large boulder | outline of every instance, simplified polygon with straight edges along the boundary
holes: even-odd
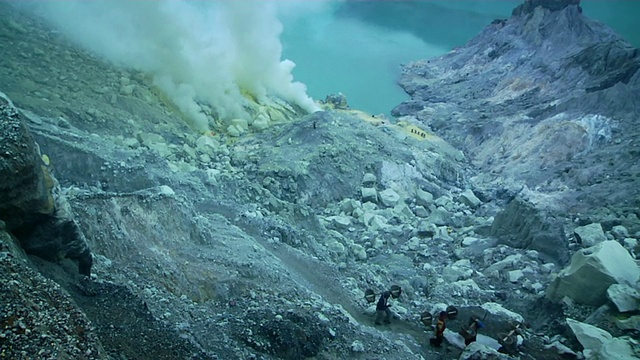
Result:
[[[451,221],[451,217],[450,213],[446,211],[447,210],[441,207],[438,207],[432,211],[427,220],[431,223],[436,225],[439,226],[443,226],[448,225]]]
[[[618,329],[625,330],[630,330],[638,332],[640,332],[640,315],[636,315],[626,318],[617,318],[615,319],[615,323]]]
[[[615,338],[608,332],[597,327],[568,318],[567,323],[578,340],[584,349],[583,353],[587,359],[606,359],[629,360],[638,358],[634,352],[630,342],[625,338]]]
[[[607,240],[607,239],[600,223],[592,223],[587,225],[579,227],[574,230],[574,234],[576,238],[584,247],[588,247],[596,245],[596,244]]]
[[[598,354],[593,358],[606,359],[629,360],[636,360],[639,358],[640,354],[636,351],[637,347],[637,341],[624,337],[622,338],[614,338],[610,341],[605,343],[601,348],[596,354]]]
[[[365,187],[374,187],[377,181],[377,176],[376,178],[375,174],[369,173],[365,173],[363,177],[362,184]]]
[[[567,243],[562,226],[559,220],[544,210],[539,208],[534,204],[520,197],[516,197],[508,205],[505,210],[497,214],[491,226],[491,234],[499,239],[500,242],[509,246],[524,249],[533,249],[538,251],[544,256],[549,258],[555,262],[566,263],[569,259],[567,247]]]
[[[378,197],[376,189],[372,187],[364,187],[362,188],[361,189],[361,198],[363,203],[367,202],[371,202],[376,203],[378,199]]]
[[[627,312],[636,311],[640,310],[640,292],[636,289],[628,285],[624,284],[613,284],[608,288],[607,292],[607,296],[615,305],[619,312]]]
[[[399,200],[400,202],[400,197],[398,193],[392,189],[388,189],[381,191],[378,195],[380,202],[386,207],[392,207],[398,204]]]
[[[606,331],[595,326],[580,322],[570,318],[567,318],[567,323],[578,340],[585,350],[598,351],[603,345],[603,344],[609,341],[613,338],[611,334]]]
[[[433,203],[433,196],[430,192],[422,190],[423,189],[417,189],[416,192],[416,204],[424,207],[427,208]]]
[[[482,202],[474,193],[471,189],[467,189],[459,195],[458,201],[473,209],[477,208],[478,207],[482,204]]]
[[[424,237],[433,237],[436,233],[437,232],[437,228],[434,224],[427,220],[423,220],[418,224],[417,231],[418,235]]]
[[[571,263],[567,268],[563,269],[553,281],[547,290],[547,297],[553,301],[560,301],[566,296],[581,304],[600,306],[607,301],[607,290],[613,283],[634,285],[640,277],[640,269],[628,252],[617,241],[605,241],[595,246],[578,251],[572,258]]]
[[[624,239],[629,237],[629,233],[626,227],[621,225],[616,225],[611,229],[611,233],[616,240],[623,241]]]

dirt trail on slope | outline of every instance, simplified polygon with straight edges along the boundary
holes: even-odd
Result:
[[[355,320],[362,325],[368,327],[370,331],[380,330],[386,336],[394,340],[407,340],[406,336],[411,337],[413,341],[403,341],[414,353],[422,355],[430,359],[436,359],[440,355],[449,358],[457,358],[460,352],[456,347],[448,346],[445,350],[431,348],[428,342],[432,332],[419,322],[413,323],[398,319],[394,319],[390,325],[374,326],[374,316],[365,313],[364,308],[353,303],[348,296],[344,295],[346,291],[339,282],[340,274],[334,269],[327,265],[304,254],[300,251],[285,245],[275,245],[269,244],[259,239],[260,243],[283,263],[294,281],[308,289],[320,295],[327,301],[335,305],[339,305]]]
[[[450,359],[459,357],[461,350],[453,346],[445,346],[439,350],[431,347],[428,339],[432,337],[431,330],[417,321],[411,322],[395,319],[388,325],[374,326],[374,316],[366,313],[363,307],[352,301],[351,297],[346,295],[347,291],[340,283],[339,279],[345,277],[334,268],[305,254],[301,251],[285,244],[276,244],[270,243],[263,238],[261,227],[249,221],[234,222],[235,224],[265,249],[280,260],[288,272],[291,279],[303,287],[321,296],[328,302],[335,305],[339,305],[358,323],[363,326],[364,331],[373,333],[377,330],[392,340],[400,340],[416,354],[419,354],[428,359]],[[237,218],[239,214],[236,208],[222,203],[205,202],[198,205],[200,211],[217,213],[229,219]]]

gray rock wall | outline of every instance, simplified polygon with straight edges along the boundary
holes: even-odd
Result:
[[[638,149],[634,138],[638,136],[637,124],[640,90],[638,68],[640,61],[636,50],[603,25],[582,15],[577,6],[562,2],[562,6],[548,5],[530,8],[535,2],[526,2],[527,9],[504,21],[495,22],[464,46],[439,58],[411,63],[404,68],[400,84],[413,99],[394,109],[395,116],[412,116],[464,150],[481,170],[517,180],[566,200],[582,211],[589,211],[590,204],[609,205],[625,201],[637,203],[637,187],[637,160]],[[589,186],[589,195],[575,202],[571,191],[562,190],[565,185],[573,190]]]

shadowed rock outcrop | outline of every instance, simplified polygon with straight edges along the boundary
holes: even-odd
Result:
[[[0,93],[0,177],[0,220],[4,221],[8,230],[18,237],[21,245],[26,252],[53,261],[58,261],[66,257],[77,260],[79,264],[79,273],[89,275],[91,271],[92,257],[88,244],[73,217],[72,212],[56,180],[46,167],[47,158],[41,155],[38,147],[26,125],[22,116],[4,94]]]
[[[521,198],[517,198],[510,202],[504,211],[498,214],[491,228],[491,234],[499,238],[501,242],[513,247],[527,249],[533,249],[539,251],[547,256],[552,260],[556,262],[564,263],[568,261],[569,253],[567,246],[567,241],[563,231],[562,221],[538,209],[530,203]]]
[[[19,226],[28,218],[37,214],[51,214],[54,209],[54,200],[52,194],[53,182],[40,157],[36,143],[17,110],[12,103],[4,94],[0,92],[0,179],[0,218],[6,222],[9,229]]]

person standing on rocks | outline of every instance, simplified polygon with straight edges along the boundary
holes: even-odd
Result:
[[[430,344],[436,347],[440,347],[444,339],[444,332],[446,328],[446,324],[447,312],[445,311],[441,311],[434,331],[435,337],[430,339]]]
[[[471,317],[468,326],[460,331],[460,334],[464,337],[465,341],[465,346],[467,346],[473,342],[477,341],[477,335],[479,329],[484,327],[484,324],[478,319],[474,317]]]
[[[382,321],[384,317],[384,324],[390,324],[391,320],[391,312],[389,308],[391,306],[388,302],[391,295],[390,291],[386,291],[381,294],[379,301],[376,306],[376,314],[375,325],[382,325],[381,321]]]

